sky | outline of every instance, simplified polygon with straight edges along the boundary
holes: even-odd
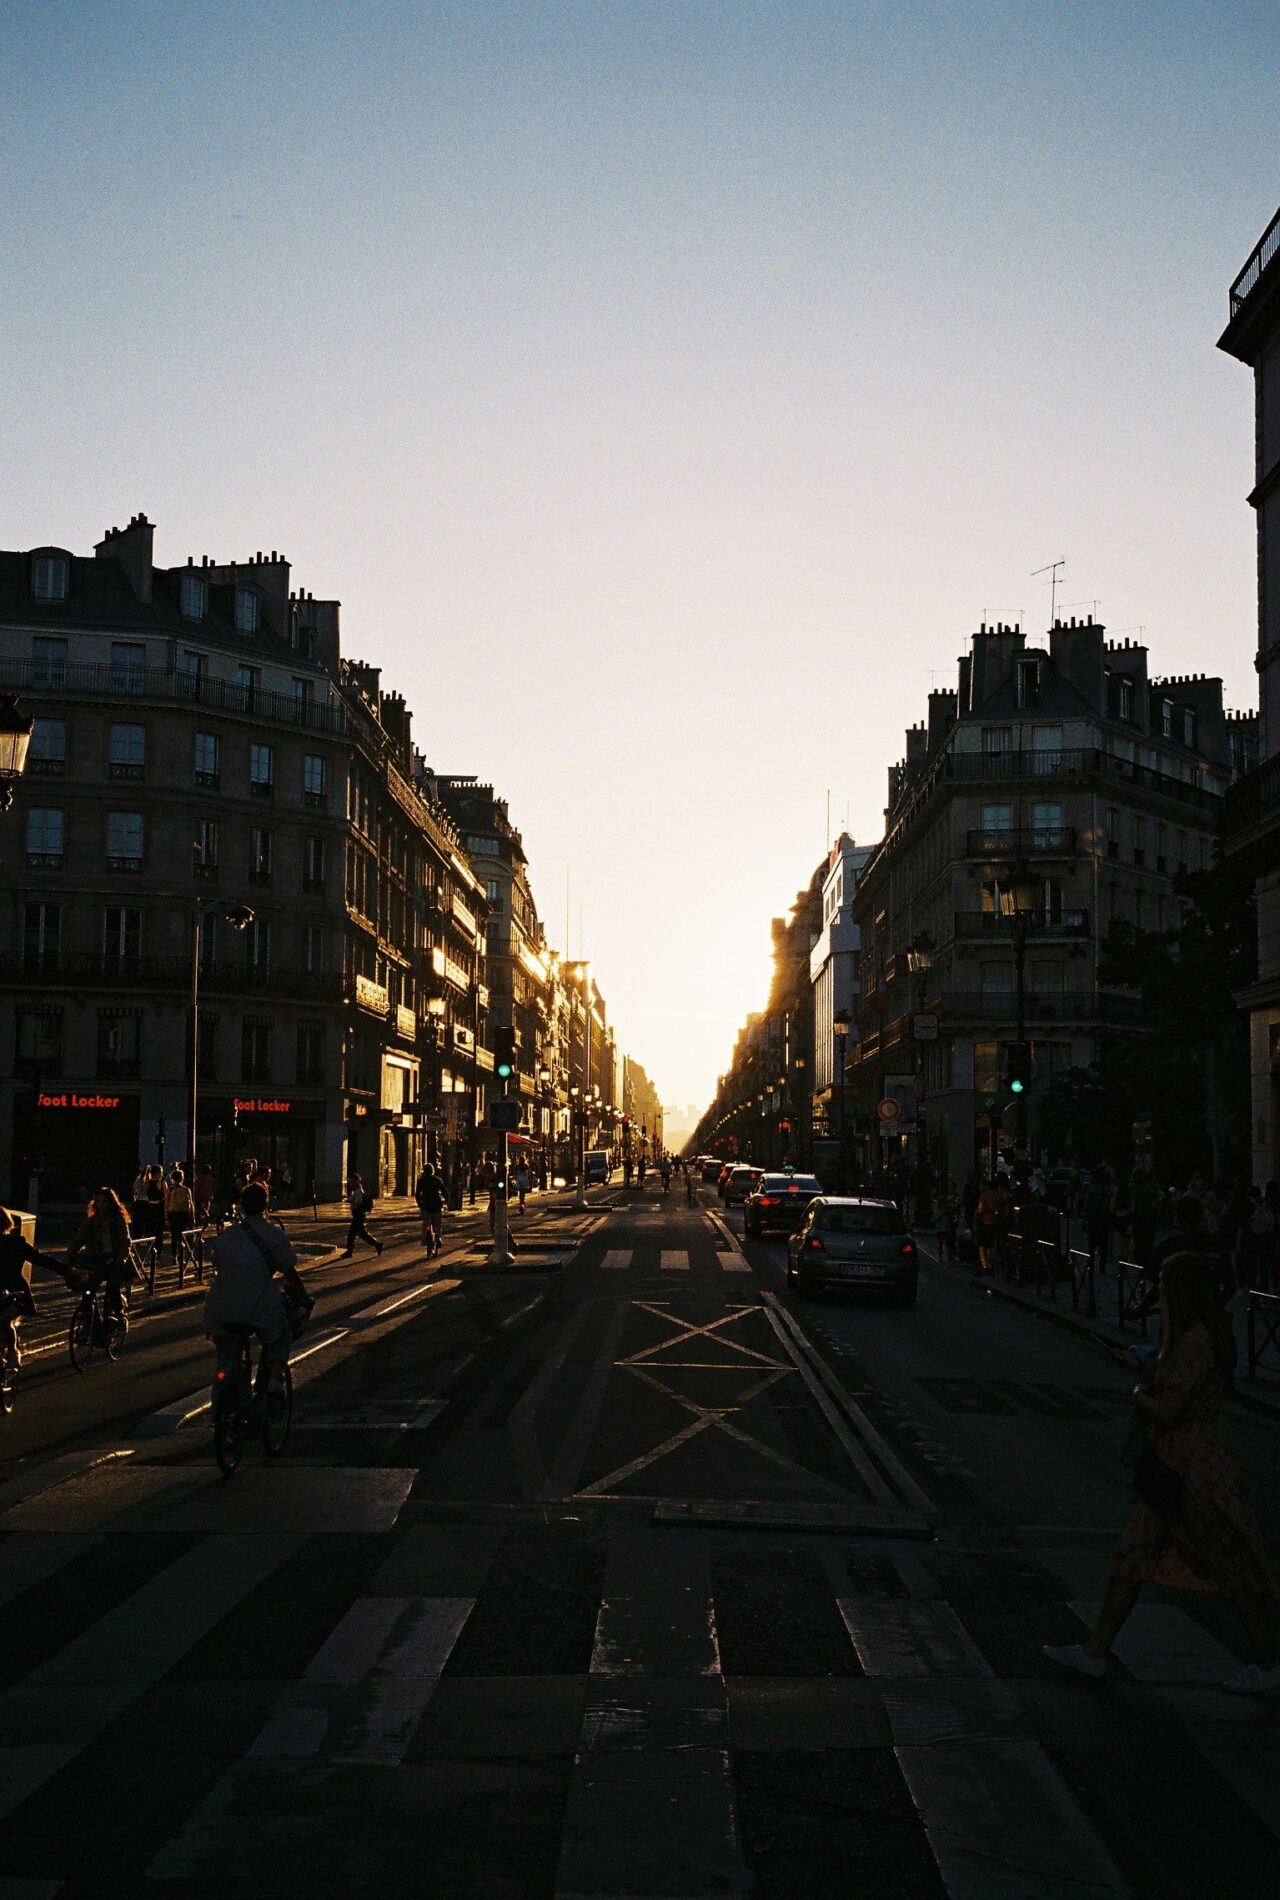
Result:
[[[808,881],[833,832],[880,837],[886,770],[982,617],[1049,620],[1042,564],[1066,558],[1058,604],[1149,642],[1153,672],[1222,671],[1231,706],[1256,704],[1251,377],[1217,350],[1230,284],[1280,200],[1275,104],[1280,14],[1272,4],[858,4],[692,0],[422,4],[422,0],[0,0],[0,236],[6,261],[0,304],[0,545],[91,547],[107,527],[142,509],[157,523],[157,560],[287,553],[295,585],[342,602],[344,648],[408,696],[421,749],[439,772],[474,772],[507,795],[552,942],[591,959],[623,1048],[645,1064],[667,1102],[707,1101],[742,1020],[768,990],[770,925]]]

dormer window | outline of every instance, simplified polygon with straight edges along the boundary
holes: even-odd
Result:
[[[238,632],[251,635],[257,633],[259,621],[259,600],[256,592],[246,587],[239,587],[235,590],[234,605],[234,624]]]
[[[1118,681],[1118,700],[1117,707],[1119,719],[1132,721],[1134,714],[1134,688],[1132,678],[1121,675]]]
[[[1173,718],[1174,710],[1172,701],[1164,698],[1161,702],[1161,735],[1168,738],[1173,738]]]
[[[200,574],[188,572],[182,575],[180,587],[180,610],[183,618],[193,621],[201,621],[206,617],[208,601],[207,580]]]
[[[1040,705],[1041,670],[1039,658],[1020,659],[1015,666],[1016,702],[1020,708],[1030,708]]]
[[[1197,743],[1196,720],[1196,715],[1194,710],[1190,708],[1182,708],[1182,735],[1184,744],[1189,748],[1194,749]]]
[[[67,557],[59,553],[39,553],[32,557],[32,591],[36,600],[46,602],[64,601],[67,597],[69,566]]]

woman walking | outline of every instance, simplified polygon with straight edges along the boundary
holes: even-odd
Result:
[[[348,1180],[348,1195],[351,1207],[351,1220],[349,1225],[343,1258],[352,1258],[356,1239],[360,1238],[374,1248],[379,1258],[383,1251],[383,1244],[367,1228],[367,1217],[374,1204],[374,1196],[365,1190],[361,1177],[354,1173]]]
[[[1044,1647],[1045,1657],[1061,1667],[1095,1679],[1104,1676],[1114,1641],[1137,1600],[1142,1582],[1198,1592],[1220,1592],[1233,1599],[1256,1660],[1222,1686],[1235,1694],[1259,1694],[1280,1688],[1272,1607],[1276,1592],[1266,1565],[1259,1528],[1245,1491],[1242,1474],[1224,1439],[1220,1421],[1223,1378],[1231,1363],[1232,1343],[1212,1275],[1201,1256],[1183,1252],[1167,1260],[1161,1272],[1162,1333],[1157,1372],[1150,1384],[1135,1387],[1133,1398],[1151,1433],[1135,1467],[1136,1500],[1118,1544],[1095,1628],[1082,1644]]]
[[[193,1226],[195,1213],[195,1205],[191,1191],[186,1182],[184,1170],[176,1165],[171,1171],[165,1201],[165,1218],[170,1237],[174,1266],[178,1263],[182,1235]]]

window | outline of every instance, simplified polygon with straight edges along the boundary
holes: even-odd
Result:
[[[196,732],[194,739],[194,781],[197,786],[216,790],[220,781],[220,743],[217,735],[205,732]]]
[[[322,925],[309,925],[304,927],[302,943],[304,969],[309,973],[322,973],[325,967],[325,933]]]
[[[32,562],[32,591],[36,601],[55,602],[66,600],[68,591],[68,559],[62,554],[36,554]]]
[[[1113,925],[1119,914],[1119,886],[1113,881],[1108,888],[1108,923]]]
[[[210,971],[216,963],[219,938],[219,920],[214,913],[206,911],[201,917],[199,925],[200,967],[202,973]]]
[[[1033,844],[1036,849],[1059,850],[1065,844],[1065,833],[1063,823],[1063,806],[1059,803],[1033,803],[1031,808]]]
[[[141,1038],[141,1012],[133,1009],[99,1009],[98,1017],[97,1077],[101,1080],[136,1078],[141,1074],[140,1042]]]
[[[142,813],[113,811],[107,814],[107,870],[136,874],[142,870],[144,835],[144,819]]]
[[[469,854],[488,855],[500,856],[500,847],[497,839],[477,836],[467,836],[466,844]]]
[[[1043,916],[1046,927],[1051,928],[1061,925],[1063,912],[1061,880],[1056,878],[1045,878],[1042,883]]]
[[[271,1023],[269,1019],[247,1017],[242,1024],[242,1081],[247,1082],[269,1082],[271,1077]]]
[[[1014,989],[1014,970],[1012,962],[983,962],[980,967],[980,981],[981,993],[984,1000],[1001,999],[1012,994]]]
[[[206,673],[206,657],[201,653],[191,650],[184,650],[181,656],[179,667],[180,690],[193,699],[199,700],[203,695]]]
[[[244,634],[251,635],[257,633],[259,621],[259,597],[252,589],[245,587],[236,587],[234,599],[234,624],[237,631]]]
[[[113,724],[110,729],[109,744],[109,775],[116,779],[142,779],[145,774],[145,727],[135,724]]]
[[[146,650],[144,645],[137,643],[113,642],[111,646],[111,689],[115,694],[132,695],[140,694],[144,691]]]
[[[1179,872],[1185,872],[1189,868],[1188,847],[1188,833],[1184,830],[1179,830],[1177,834],[1177,859]]]
[[[324,838],[308,837],[304,840],[303,888],[312,891],[320,891],[324,888],[326,876],[326,846]]]
[[[257,668],[244,664],[238,664],[236,668],[236,684],[241,697],[241,708],[246,711],[252,711],[256,701],[259,672]]]
[[[1119,858],[1118,812],[1116,808],[1110,807],[1105,810],[1105,836],[1107,848],[1107,854],[1110,859],[1115,859]]]
[[[61,920],[61,906],[37,902],[25,904],[23,911],[23,969],[29,973],[56,969],[60,952]]]
[[[199,818],[195,821],[193,829],[193,876],[210,881],[217,879],[219,861],[220,829],[219,820]]]
[[[19,1073],[32,1079],[59,1075],[62,1067],[62,1040],[63,1012],[59,1006],[38,1005],[33,1007],[20,1007],[17,1013],[16,1064]]]
[[[1160,701],[1160,729],[1163,737],[1169,738],[1173,737],[1174,723],[1174,710],[1172,701],[1166,698]]]
[[[1209,863],[1209,842],[1207,836],[1201,835],[1198,839],[1198,866],[1201,871],[1207,870]]]
[[[1167,827],[1162,823],[1156,823],[1155,832],[1156,867],[1160,871],[1165,871],[1167,862]]]
[[[66,723],[62,720],[40,718],[35,720],[28,755],[26,769],[31,775],[62,776],[65,772],[66,750]]]
[[[1134,682],[1127,676],[1121,676],[1118,683],[1118,715],[1123,720],[1132,721],[1134,714]]]
[[[207,580],[200,574],[189,571],[182,574],[180,586],[180,611],[185,620],[200,621],[205,618],[208,602],[208,591]]]
[[[26,814],[25,841],[26,863],[28,868],[43,869],[62,869],[64,849],[64,811],[60,808],[29,807]]]
[[[500,881],[495,878],[488,878],[485,885],[487,899],[491,905],[497,907],[501,905],[502,895],[502,889]]]
[[[322,1022],[300,1021],[297,1030],[297,1080],[299,1084],[322,1084],[325,1079],[324,1044],[325,1040],[325,1026]]]
[[[139,958],[141,947],[141,910],[132,906],[108,906],[104,912],[103,945],[104,962],[108,968],[117,968],[124,963]]]
[[[1134,899],[1134,921],[1138,930],[1144,930],[1144,894],[1140,891],[1136,891]]]
[[[1013,829],[1013,806],[1006,804],[984,804],[981,808],[981,830],[986,839],[995,838],[1002,834],[1010,833]]]
[[[256,916],[245,932],[246,948],[246,968],[250,971],[265,971],[270,967],[271,955],[271,929],[269,921]]]
[[[1197,743],[1196,715],[1193,709],[1183,707],[1181,715],[1183,743],[1188,747],[1194,749]]]
[[[216,1013],[208,1014],[201,1009],[199,1019],[198,1071],[200,1081],[214,1082],[218,1080],[218,1060],[220,1036],[220,1016]],[[190,1070],[190,1056],[188,1047],[186,1066],[188,1077]]]
[[[1002,727],[984,727],[982,731],[982,750],[985,758],[990,759],[1010,753],[1013,749],[1013,741],[1012,728],[1008,726]]]
[[[252,795],[268,798],[273,797],[274,783],[274,748],[266,744],[253,743],[250,748],[249,789]]]
[[[1015,671],[1016,703],[1021,708],[1033,708],[1039,704],[1041,683],[1040,664],[1039,659],[1023,659],[1016,662]]]
[[[1029,762],[1032,776],[1055,776],[1061,771],[1063,759],[1063,729],[1061,725],[1035,725],[1032,729],[1032,749]]]
[[[295,718],[300,722],[305,721],[306,711],[312,703],[313,682],[307,678],[294,677],[291,681],[290,696]]]
[[[1040,995],[1063,995],[1065,987],[1064,978],[1065,974],[1064,965],[1060,962],[1036,961],[1031,964],[1030,973],[1030,989]]]
[[[268,885],[272,882],[273,862],[273,833],[268,829],[256,826],[251,828],[250,843],[249,881],[256,885]]]
[[[1135,816],[1133,820],[1133,861],[1135,865],[1145,865],[1146,851],[1146,824],[1143,818]]]
[[[32,645],[32,688],[63,688],[66,682],[67,644],[66,639],[35,636]]]
[[[311,807],[324,807],[327,802],[327,763],[324,757],[319,755],[305,755],[303,773],[304,802]]]

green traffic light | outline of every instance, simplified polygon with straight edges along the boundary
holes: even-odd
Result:
[[[1010,1089],[1013,1094],[1018,1095],[1022,1093],[1024,1089],[1024,1084],[1022,1080],[1018,1078],[1014,1078],[1010,1084]]]
[[[496,1070],[498,1077],[505,1080],[510,1078],[513,1072],[512,1064],[506,1063],[498,1063]]]

